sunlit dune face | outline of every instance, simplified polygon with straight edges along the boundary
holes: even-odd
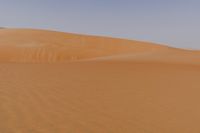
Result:
[[[102,57],[128,54],[132,54],[144,52],[152,52],[163,49],[166,49],[166,47],[158,45],[154,45],[151,43],[135,41],[126,40],[101,37],[89,36],[72,34],[57,32],[46,31],[42,30],[14,29],[5,29],[0,31],[0,46],[2,52],[4,56],[9,56],[9,61],[16,62],[20,61],[17,59],[22,59],[27,62],[62,62],[74,60],[92,59],[98,57]],[[3,52],[5,50],[6,48],[6,52]]]
[[[42,30],[20,29],[2,29],[0,32],[0,61],[7,62],[22,62],[30,63],[34,62],[41,63],[69,62],[76,61],[83,61],[96,60],[94,61],[111,60],[115,61],[118,60],[128,61],[135,60],[140,60],[165,62],[184,63],[192,62],[198,65],[198,60],[200,56],[200,52],[196,51],[190,51],[172,48],[156,44],[144,42],[103,37],[81,35],[50,31]]]

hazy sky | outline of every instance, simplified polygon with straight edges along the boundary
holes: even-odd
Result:
[[[200,49],[200,0],[0,0],[0,27],[16,27],[35,28],[39,28],[63,31],[75,33],[109,36],[151,41],[166,44],[177,47],[190,48],[196,48]]]

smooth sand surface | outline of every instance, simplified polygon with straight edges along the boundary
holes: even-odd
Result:
[[[0,29],[0,133],[199,133],[200,129],[199,125],[200,121],[200,51],[195,51],[183,50],[164,46],[146,42],[91,36],[79,35],[41,30],[15,29]]]

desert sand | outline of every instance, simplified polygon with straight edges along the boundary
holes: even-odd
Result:
[[[199,125],[200,121],[200,51],[185,50],[147,42],[104,37],[81,35],[59,32],[42,30],[20,29],[0,29],[0,133],[199,133],[200,129]]]

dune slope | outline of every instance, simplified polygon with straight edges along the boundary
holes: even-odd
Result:
[[[199,52],[176,49],[150,43],[137,41],[80,35],[40,30],[12,29],[2,29],[0,32],[0,120],[0,133],[104,133],[199,133],[200,111],[199,99],[200,85],[199,81],[200,77]]]
[[[0,61],[21,62],[59,62],[79,60],[95,58],[96,57],[102,57],[123,54],[150,52],[152,52],[163,49],[166,49],[166,47],[159,45],[155,45],[151,43],[135,41],[119,39],[91,36],[79,35],[59,32],[55,32],[42,30],[20,29],[2,29],[0,32]]]

